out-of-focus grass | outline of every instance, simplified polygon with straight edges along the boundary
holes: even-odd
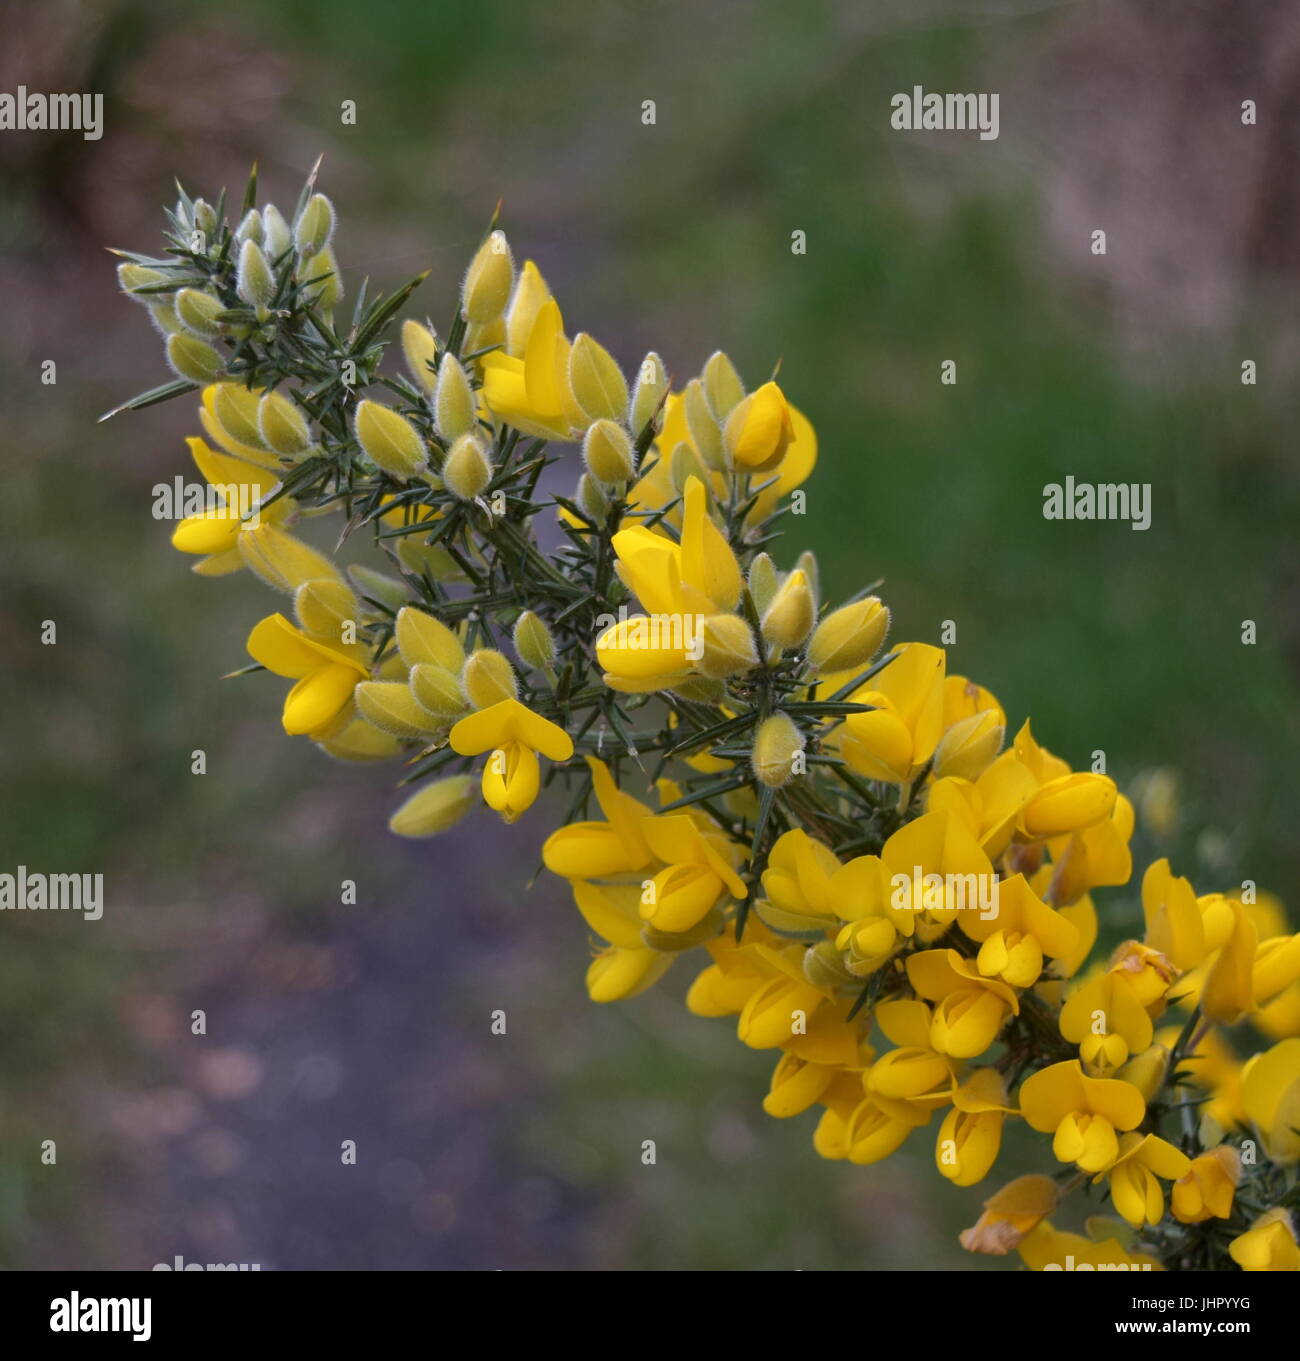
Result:
[[[319,149],[344,222],[338,248],[352,293],[363,271],[388,286],[431,264],[427,306],[441,323],[465,260],[499,195],[515,248],[539,259],[573,329],[592,329],[629,368],[653,346],[681,379],[722,346],[754,385],[781,359],[783,384],[818,427],[822,453],[803,518],[788,517],[783,565],[811,544],[832,598],[882,574],[898,637],[936,641],[942,620],[957,623],[952,665],[992,687],[1013,718],[1078,765],[1100,748],[1120,779],[1156,763],[1179,768],[1188,804],[1175,864],[1190,869],[1196,829],[1215,825],[1230,838],[1211,889],[1245,876],[1286,889],[1297,877],[1293,822],[1295,477],[1287,442],[1295,414],[1290,396],[1237,382],[1237,362],[1262,336],[1222,334],[1199,350],[1175,336],[1161,364],[1127,358],[1111,332],[1102,261],[1071,268],[1045,246],[1035,188],[990,144],[933,165],[900,150],[885,113],[894,89],[979,89],[990,37],[959,22],[912,25],[903,12],[854,23],[834,5],[595,7],[358,7],[339,0],[231,5],[222,22],[290,71],[280,119],[259,138],[265,180],[282,200]],[[24,392],[5,439],[10,656],[25,685],[6,707],[5,778],[17,793],[0,836],[4,863],[108,870],[137,899],[201,917],[211,890],[257,893],[310,928],[314,904],[337,894],[343,851],[310,841],[301,791],[326,779],[362,793],[377,777],[336,767],[273,730],[279,690],[264,677],[215,685],[213,675],[240,663],[247,626],[270,606],[256,582],[196,582],[143,510],[148,482],[182,470],[183,413],[150,411],[98,432],[89,421],[121,393],[85,362],[57,394]],[[823,1165],[811,1151],[809,1121],[771,1122],[757,1109],[769,1062],[739,1047],[726,1024],[692,1021],[668,992],[610,1012],[585,1003],[578,959],[562,975],[583,1034],[572,1049],[537,1048],[547,1079],[545,1104],[519,1112],[518,1157],[568,1183],[587,1205],[590,1260],[635,1265],[934,1265],[956,1262],[952,1231],[972,1216],[977,1196],[938,1184],[926,1132],[883,1173]],[[0,1010],[24,1035],[0,1062],[16,1098],[76,1062],[67,1037],[82,1032],[95,1059],[122,1058],[112,1002],[126,981],[185,954],[183,925],[159,952],[127,936],[106,947],[73,922],[60,937],[26,929],[0,956]],[[1045,522],[1041,488],[1065,477],[1152,483],[1153,528]],[[25,1154],[0,1181],[0,1235],[21,1238],[31,1174]],[[1000,25],[996,47],[1004,66],[1052,19],[1042,15]],[[158,381],[155,341],[140,319],[129,366],[135,388]],[[35,252],[36,204],[8,207],[8,245]],[[144,4],[140,60],[179,22],[167,8]],[[215,134],[200,159],[235,184],[247,167]],[[186,137],[161,130],[168,168],[192,179]],[[41,1107],[4,1118],[25,1139],[43,1137]],[[33,642],[44,618],[60,623],[56,649]],[[209,750],[209,776],[190,775],[194,747]],[[656,1138],[658,1164],[643,1168],[634,1150]],[[357,101],[357,126],[339,124],[341,100]],[[958,361],[957,386],[939,384],[943,359]],[[1239,643],[1244,618],[1260,625],[1255,648]],[[807,232],[807,255],[790,253],[793,230]]]

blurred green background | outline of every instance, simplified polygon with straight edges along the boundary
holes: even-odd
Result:
[[[958,627],[951,665],[988,685],[1046,744],[1079,765],[1100,747],[1121,783],[1172,766],[1182,781],[1178,827],[1140,840],[1207,891],[1250,878],[1294,899],[1300,576],[1295,430],[1300,219],[1293,164],[1296,14],[1181,4],[1080,6],[784,3],[471,5],[232,0],[217,12],[126,0],[54,3],[7,14],[0,88],[105,92],[106,136],[0,133],[0,245],[4,586],[0,616],[8,661],[0,866],[106,874],[102,922],[5,916],[0,962],[0,1265],[145,1267],[182,1256],[281,1267],[999,1267],[955,1245],[989,1189],[953,1190],[933,1171],[931,1131],[876,1169],[825,1164],[810,1150],[812,1117],[776,1123],[758,1109],[772,1061],[680,1007],[688,966],[633,1004],[597,1009],[582,991],[587,932],[556,882],[525,889],[552,811],[540,807],[509,831],[484,818],[433,844],[407,845],[386,835],[393,772],[341,767],[278,732],[279,683],[223,680],[269,600],[255,580],[194,578],[150,513],[152,485],[188,471],[182,437],[197,430],[191,400],[96,424],[99,413],[165,377],[158,343],[141,311],[120,298],[105,245],[154,250],[174,174],[209,199],[260,163],[264,193],[289,206],[316,155],[343,222],[336,242],[349,292],[433,269],[412,310],[446,319],[465,263],[498,199],[516,253],[537,259],[574,330],[594,331],[628,368],[653,346],[682,377],[722,346],[756,384],[782,359],[782,384],[818,427],[822,459],[782,565],[813,545],[831,597],[883,575],[898,637],[937,641],[943,620]],[[891,131],[889,97],[914,87],[1000,92],[1001,137]],[[1152,483],[1153,527],[1044,521],[1043,485],[1075,479]],[[996,1174],[1045,1166],[1046,1149],[1012,1139]],[[1132,894],[1109,894],[1108,921],[1135,913]],[[358,1166],[339,1165],[346,1138],[358,1140]],[[508,1036],[488,1032],[495,1008],[507,1009]]]

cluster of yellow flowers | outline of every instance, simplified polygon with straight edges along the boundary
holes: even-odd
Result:
[[[432,836],[482,801],[512,823],[550,782],[570,790],[570,807],[542,850],[600,943],[586,975],[591,998],[608,1003],[648,989],[687,951],[709,955],[686,997],[695,1015],[735,1018],[741,1043],[777,1056],[763,1109],[781,1119],[820,1109],[812,1143],[821,1156],[866,1165],[887,1158],[940,1114],[934,1149],[938,1173],[965,1188],[993,1170],[1007,1119],[1049,1135],[1058,1175],[1022,1177],[999,1190],[961,1241],[974,1252],[1019,1252],[1026,1264],[1300,1269],[1294,1212],[1300,1201],[1300,935],[1288,933],[1281,906],[1252,888],[1200,896],[1161,859],[1141,876],[1144,932],[1099,960],[1093,890],[1130,882],[1134,808],[1105,773],[1073,770],[1022,726],[1007,745],[1007,715],[989,690],[949,670],[945,650],[919,641],[885,644],[891,614],[871,590],[829,609],[810,553],[782,572],[773,559],[781,518],[817,460],[815,431],[772,379],[750,391],[722,352],[676,390],[659,355],[647,354],[630,385],[614,357],[587,333],[568,337],[559,307],[533,261],[519,269],[495,224],[470,263],[446,337],[411,319],[399,330],[406,374],[380,373],[389,324],[415,284],[387,299],[361,299],[345,328],[331,204],[308,183],[291,223],[272,206],[253,207],[254,179],[239,223],[181,194],[164,257],[127,256],[120,282],[159,323],[177,380],[126,405],[137,407],[201,388],[200,436],[188,443],[215,501],[177,526],[172,542],[207,576],[247,569],[292,601],[249,633],[251,666],[291,680],[282,725],[343,760],[407,757],[415,789],[390,822],[400,836]],[[332,512],[344,519],[339,546],[368,538],[385,566],[340,565],[291,531]],[[1090,1220],[1090,1238],[1055,1230],[1048,1219],[1067,1192],[1090,1185],[1109,1195],[1115,1217]],[[583,469],[571,496],[539,493],[539,479],[564,444],[580,445]]]

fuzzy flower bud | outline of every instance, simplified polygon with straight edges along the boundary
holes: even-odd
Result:
[[[409,372],[417,383],[427,391],[432,392],[436,384],[435,365],[437,350],[436,336],[429,327],[408,318],[403,324],[400,332],[403,355]]]
[[[358,405],[355,418],[355,433],[361,448],[376,466],[399,480],[409,480],[426,466],[426,452],[423,440],[413,424],[399,413],[375,401],[364,399]]]
[[[506,350],[510,356],[523,357],[534,324],[541,309],[551,297],[550,291],[535,263],[529,259],[521,269],[506,315]]]
[[[440,720],[449,724],[455,721],[465,713],[467,704],[463,688],[456,675],[436,663],[424,662],[412,666],[409,678],[412,692],[420,705]]]
[[[294,243],[299,254],[303,256],[315,256],[328,246],[335,228],[335,213],[329,198],[317,192],[308,200],[294,228]]]
[[[247,240],[251,240],[261,244],[263,240],[264,232],[262,217],[256,208],[251,208],[241,221],[235,232],[236,240],[241,243]]]
[[[441,436],[449,445],[474,430],[477,422],[474,394],[464,368],[454,355],[447,353],[443,357],[437,372],[434,401],[435,424]]]
[[[454,444],[448,454],[441,471],[443,481],[448,491],[462,501],[471,501],[481,495],[490,483],[493,472],[492,465],[482,441],[472,432],[461,436]]]
[[[221,335],[222,325],[216,318],[224,309],[219,299],[198,289],[184,288],[177,292],[174,301],[177,316],[186,330],[203,339],[212,339]]]
[[[406,605],[398,611],[395,622],[395,640],[402,659],[408,667],[424,664],[434,664],[450,672],[459,673],[464,665],[465,657],[460,638],[453,630],[430,614],[413,606]]]
[[[279,454],[292,457],[303,453],[311,447],[310,429],[303,414],[292,401],[280,393],[268,392],[261,399],[258,410],[258,427],[262,440],[268,448]]]
[[[311,285],[307,292],[318,305],[327,310],[335,306],[342,298],[343,292],[336,259],[331,247],[325,246],[322,250],[312,255],[302,257],[296,275],[300,282]]]
[[[346,641],[343,635],[348,625],[355,626],[359,613],[359,603],[350,588],[338,579],[324,578],[306,581],[296,589],[294,597],[294,612],[300,626],[307,633],[336,644]]]
[[[628,418],[631,431],[637,438],[653,419],[656,431],[662,426],[662,404],[667,391],[667,374],[661,358],[656,352],[649,352],[639,367],[629,407]]]
[[[609,502],[598,481],[588,473],[584,472],[580,477],[575,496],[577,504],[590,523],[594,525],[603,524],[609,513]]]
[[[805,574],[815,602],[820,598],[820,570],[815,553],[811,550],[804,550],[795,561],[794,570],[801,571]]]
[[[782,788],[793,776],[796,755],[804,750],[805,739],[791,718],[783,712],[778,712],[763,721],[756,732],[751,757],[751,762],[755,775],[761,783],[770,788]]]
[[[760,617],[764,614],[778,591],[779,579],[775,565],[769,554],[760,551],[751,562],[747,583],[751,598]]]
[[[496,229],[487,238],[476,253],[467,271],[462,288],[462,312],[465,319],[474,324],[482,325],[493,322],[503,315],[510,297],[514,279],[514,268],[511,253],[505,234]]]
[[[533,611],[524,611],[514,625],[513,641],[516,652],[525,664],[535,669],[543,670],[553,665],[556,654],[555,642],[545,622]]]
[[[624,416],[628,407],[628,391],[626,381],[616,362],[608,352],[587,333],[580,333],[575,337],[569,357],[568,378],[574,398],[588,420],[593,421],[604,418],[615,422]]]
[[[407,799],[389,820],[389,830],[400,836],[411,838],[431,837],[448,829],[457,823],[477,802],[476,781],[472,775],[459,775],[438,781],[426,786]]]
[[[262,211],[262,232],[261,243],[269,259],[273,262],[278,261],[293,244],[293,235],[286,221],[274,204],[267,204]]]
[[[745,619],[736,614],[725,613],[708,616],[703,622],[701,655],[696,665],[699,671],[708,677],[719,679],[743,673],[755,667],[759,660],[751,628]]]
[[[245,240],[240,250],[236,288],[241,299],[251,307],[261,309],[268,308],[275,293],[275,279],[261,247],[255,240]]]
[[[166,348],[166,358],[171,368],[181,377],[200,384],[207,384],[219,378],[225,372],[221,356],[214,348],[196,337],[183,334],[173,334],[168,337]]]
[[[700,457],[710,470],[718,471],[724,467],[722,432],[710,409],[699,379],[692,379],[683,392],[683,408],[692,441]]]
[[[813,627],[816,607],[814,597],[806,575],[802,570],[794,570],[783,582],[762,617],[762,629],[764,640],[771,646],[782,648],[796,648],[806,640]]]
[[[604,485],[617,485],[627,482],[633,474],[633,449],[631,439],[625,430],[612,420],[602,418],[593,422],[589,427],[583,441],[583,460],[591,475]]]
[[[1170,1055],[1169,1051],[1161,1043],[1154,1043],[1133,1057],[1115,1073],[1115,1077],[1138,1088],[1147,1102],[1151,1102],[1164,1082],[1168,1070]]]
[[[406,683],[395,681],[363,681],[356,686],[354,693],[357,708],[363,717],[375,726],[397,737],[412,740],[424,740],[438,732],[443,725],[438,718],[420,705]]]
[[[117,275],[120,287],[127,296],[148,306],[157,300],[160,294],[143,294],[138,291],[143,288],[167,282],[168,276],[159,270],[127,261],[117,267]]]
[[[517,698],[518,688],[515,673],[508,660],[501,652],[491,649],[478,649],[470,656],[465,666],[462,681],[464,692],[475,709],[485,709],[504,700]]]
[[[702,375],[703,389],[711,411],[718,424],[723,425],[733,409],[745,396],[743,384],[730,358],[723,351],[716,351],[706,363]]]
[[[199,198],[193,201],[193,224],[206,236],[210,237],[216,228],[218,220],[214,208],[203,199]]]
[[[883,642],[890,624],[890,613],[877,597],[871,596],[833,611],[816,628],[808,648],[808,662],[819,672],[832,673],[861,666],[873,657]]]
[[[225,382],[217,387],[212,399],[213,414],[221,428],[236,442],[257,449],[264,448],[259,419],[260,393],[251,390],[236,382]]]
[[[708,476],[699,459],[690,445],[683,441],[677,444],[672,452],[669,463],[670,478],[675,491],[679,496],[683,494],[690,478],[694,477],[702,483],[707,484]]]

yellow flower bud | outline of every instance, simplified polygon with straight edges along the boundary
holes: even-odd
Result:
[[[808,662],[819,672],[832,673],[861,667],[876,654],[883,642],[890,624],[890,613],[877,597],[871,596],[833,611],[816,628],[808,648]]]
[[[460,718],[466,710],[467,704],[463,689],[457,676],[437,663],[416,663],[410,670],[410,685],[417,702],[444,723],[450,724]]]
[[[556,654],[555,642],[545,622],[534,611],[524,611],[514,625],[513,641],[516,652],[524,663],[533,668],[543,670],[553,665]]]
[[[1161,1043],[1154,1043],[1120,1067],[1115,1074],[1116,1078],[1137,1087],[1146,1102],[1151,1102],[1165,1080],[1170,1057],[1169,1051]]]
[[[506,327],[504,317],[499,317],[493,322],[482,325],[472,324],[467,327],[462,353],[466,355],[479,355],[493,349],[503,349],[505,344]]]
[[[270,261],[275,264],[293,244],[293,237],[287,222],[274,204],[267,204],[262,211],[262,232],[261,243]]]
[[[175,296],[174,303],[176,314],[183,326],[194,335],[209,339],[215,338],[221,334],[223,324],[215,318],[225,309],[218,298],[194,288],[183,288]]]
[[[411,838],[431,837],[454,826],[477,802],[476,782],[471,775],[459,775],[438,781],[426,786],[407,799],[389,820],[389,830],[400,836]]]
[[[687,385],[682,397],[685,416],[691,439],[700,458],[709,469],[717,471],[724,467],[722,432],[709,407],[699,379],[692,379]]]
[[[491,649],[478,649],[469,657],[464,670],[462,682],[465,693],[475,709],[485,709],[504,700],[517,698],[518,690],[516,675],[507,658],[501,652]]]
[[[139,289],[167,282],[168,275],[154,268],[130,262],[126,262],[117,267],[117,275],[120,287],[126,295],[139,302],[150,305],[163,295],[139,293]]]
[[[667,374],[660,356],[653,351],[646,355],[639,368],[630,403],[628,417],[631,431],[636,438],[640,438],[642,432],[653,419],[656,432],[662,425],[662,403],[667,391]]]
[[[363,681],[356,686],[354,693],[357,708],[366,719],[377,727],[396,736],[410,740],[424,740],[436,734],[445,724],[418,703],[407,684],[397,681]]]
[[[400,336],[403,354],[408,370],[416,382],[428,392],[434,391],[436,380],[435,372],[437,349],[436,335],[429,327],[408,318],[402,325]]]
[[[252,240],[260,244],[263,240],[264,232],[261,215],[256,208],[250,208],[238,226],[235,233],[236,239],[241,243],[246,240]]]
[[[261,246],[255,240],[245,240],[240,250],[236,283],[236,290],[240,298],[251,307],[261,309],[269,307],[276,290],[276,281]]]
[[[816,603],[805,573],[801,570],[794,570],[783,582],[762,617],[762,630],[764,639],[769,645],[780,648],[796,648],[805,641],[812,630],[815,619]]]
[[[801,552],[794,565],[794,569],[805,574],[815,602],[820,597],[820,585],[819,566],[815,555],[810,549]]]
[[[1006,731],[995,710],[984,710],[960,720],[947,729],[937,747],[934,756],[934,777],[939,778],[953,776],[974,781],[984,771],[1001,749]]]
[[[671,482],[677,494],[682,495],[691,476],[707,485],[707,474],[695,452],[690,445],[683,441],[677,444],[671,454],[669,466]]]
[[[732,362],[724,352],[716,351],[706,363],[702,375],[704,392],[711,411],[719,426],[723,425],[733,409],[745,396],[743,384]]]
[[[758,656],[750,626],[740,615],[723,613],[709,616],[703,621],[701,656],[695,665],[705,676],[718,679],[746,672],[758,664]]]
[[[305,256],[316,255],[329,245],[335,226],[335,213],[330,200],[320,193],[315,193],[306,204],[294,228],[294,243],[299,254]]]
[[[775,596],[779,587],[779,578],[772,558],[766,552],[761,552],[753,559],[748,576],[747,583],[751,598],[760,617],[766,610]]]
[[[207,236],[211,236],[217,225],[217,217],[214,208],[202,198],[197,198],[193,204],[193,224]]]
[[[237,443],[261,450],[266,448],[260,429],[260,392],[255,392],[238,383],[220,383],[213,392],[212,405],[213,415],[224,432]]]
[[[626,483],[633,475],[633,449],[631,439],[625,430],[612,420],[602,418],[593,422],[587,430],[583,443],[583,459],[591,475],[604,485],[615,485]]]
[[[174,300],[170,299],[160,300],[156,298],[151,300],[145,298],[151,322],[165,339],[185,329],[176,312]]]
[[[343,292],[336,259],[332,247],[326,246],[316,254],[302,257],[296,272],[297,279],[305,285],[310,285],[307,291],[311,299],[323,309],[332,309],[342,298]]]
[[[466,433],[455,441],[442,467],[442,479],[448,491],[462,501],[471,501],[481,495],[491,481],[493,468],[484,445],[475,433]]]
[[[514,280],[514,265],[505,233],[495,229],[477,251],[468,269],[462,288],[462,314],[467,321],[480,325],[492,322],[503,315],[510,296]]]
[[[220,354],[211,346],[194,336],[182,334],[173,334],[168,337],[166,348],[166,357],[169,364],[179,377],[201,384],[209,383],[221,377],[224,371],[224,365]]]
[[[442,439],[450,445],[462,436],[474,430],[476,426],[475,398],[465,369],[454,355],[447,353],[442,358],[437,375],[434,400],[435,424]]]
[[[738,470],[754,473],[771,472],[779,465],[794,437],[792,419],[782,391],[776,383],[768,382],[737,404],[728,417],[724,431],[724,441],[728,457]]]
[[[358,405],[355,418],[355,433],[361,448],[376,466],[399,480],[409,480],[426,467],[426,452],[424,442],[414,425],[399,413],[375,401],[364,399]]]
[[[311,446],[310,430],[303,414],[292,401],[280,393],[268,392],[261,399],[258,412],[258,424],[263,443],[278,454],[293,456],[306,452]]]
[[[540,310],[551,297],[550,291],[535,263],[530,260],[525,262],[520,274],[506,314],[506,350],[510,356],[523,357],[535,321]]]
[[[793,777],[796,756],[804,750],[805,740],[792,719],[786,713],[778,712],[763,721],[756,732],[751,757],[751,763],[756,776],[761,783],[770,788],[781,788]]]
[[[274,589],[294,595],[304,583],[326,580],[342,582],[343,578],[331,560],[310,546],[273,524],[264,522],[253,528],[246,529],[238,535],[237,546],[245,563],[254,574]]]
[[[628,407],[628,392],[626,382],[617,364],[607,351],[587,333],[580,333],[575,337],[569,356],[568,377],[573,396],[589,422],[604,418],[615,422],[623,417]]]
[[[344,636],[349,632],[354,632],[360,610],[359,603],[350,588],[337,578],[319,578],[305,582],[296,589],[294,600],[294,612],[300,626],[307,633],[336,645],[354,642],[356,638]]]
[[[337,732],[332,731],[330,736],[314,739],[319,748],[336,759],[354,762],[373,762],[392,758],[402,752],[402,744],[392,734],[384,732],[354,712],[350,720]]]
[[[466,660],[460,638],[453,630],[430,614],[413,606],[407,605],[398,611],[395,621],[395,640],[402,658],[408,667],[426,663],[435,664],[453,673],[459,673]]]
[[[599,483],[588,473],[584,472],[580,478],[574,498],[582,512],[593,525],[603,524],[609,513],[609,503]]]

